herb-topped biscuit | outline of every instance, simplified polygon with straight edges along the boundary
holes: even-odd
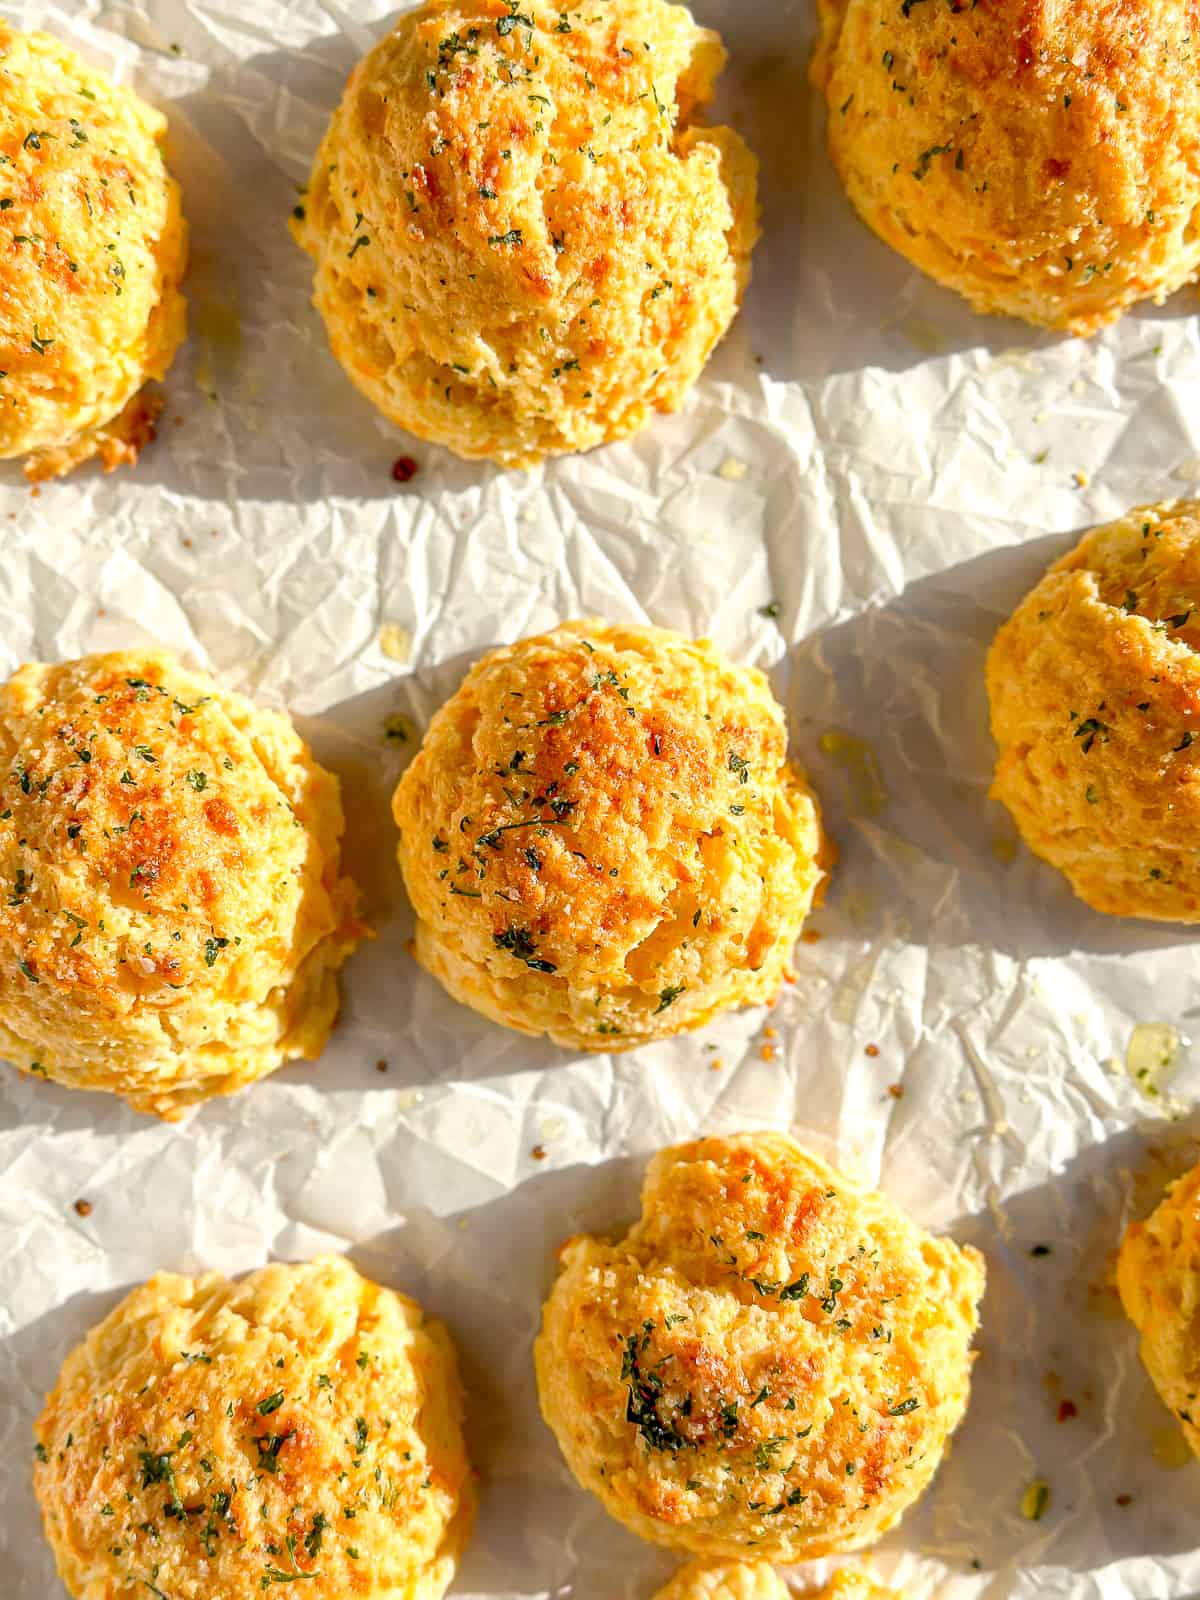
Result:
[[[315,159],[309,188],[294,216],[294,235],[316,262],[315,295],[335,356],[367,399],[399,426],[464,455],[521,467],[633,433],[658,412],[676,411],[734,315],[749,277],[749,253],[756,234],[756,163],[736,133],[698,120],[726,57],[716,33],[698,27],[685,7],[656,0],[609,0],[604,6],[562,9],[556,0],[434,0],[406,14],[356,68]]]
[[[336,778],[320,768],[285,716],[261,709],[158,651],[142,650],[22,667],[0,691],[0,1052],[21,1068],[72,1086],[113,1090],[141,1110],[176,1116],[188,1103],[231,1092],[296,1057],[318,1055],[337,1013],[337,970],[362,934],[354,917],[355,889],[340,871],[341,808]]]
[[[998,757],[992,793],[1009,808],[1029,849],[1064,872],[1078,896],[1102,913],[1185,922],[1200,922],[1200,590],[1200,502],[1170,502],[1135,509],[1114,523],[1094,529],[1048,571],[997,634],[988,659],[987,680]]]
[[[621,1049],[701,1025],[728,1007],[770,1001],[780,986],[788,956],[823,877],[821,828],[815,798],[786,760],[785,721],[763,674],[726,661],[711,645],[654,628],[576,621],[485,656],[431,723],[418,755],[396,789],[393,811],[401,831],[400,862],[417,917],[416,956],[456,998],[510,1027],[581,1049]]]
[[[665,1151],[651,1162],[643,1188],[641,1220],[618,1242],[583,1236],[567,1242],[534,1351],[541,1408],[575,1476],[619,1521],[644,1538],[709,1558],[794,1562],[867,1545],[892,1526],[928,1485],[967,1403],[977,1305],[985,1284],[979,1253],[928,1235],[883,1195],[859,1187],[782,1134],[762,1133],[709,1139]]]
[[[859,215],[885,242],[942,284],[963,294],[977,310],[1016,316],[1036,324],[1088,334],[1141,299],[1160,301],[1200,272],[1200,237],[1192,221],[1200,200],[1200,14],[1178,0],[1080,0],[1062,5],[1040,0],[982,6],[926,0],[818,0],[823,30],[812,73],[828,102],[828,141],[834,164]]]
[[[1200,1165],[1170,1184],[1161,1202],[1147,1220],[1129,1224],[1118,1253],[1116,1279],[1122,1305],[1141,1336],[1139,1350],[1143,1364],[1164,1404],[1178,1421],[1192,1452],[1200,1454],[1200,1185]]]
[[[411,1300],[362,1278],[344,1259],[330,1256],[299,1265],[270,1265],[235,1284],[215,1274],[193,1279],[161,1273],[128,1295],[68,1358],[36,1424],[35,1488],[62,1581],[79,1600],[144,1600],[148,1593],[177,1600],[235,1600],[295,1582],[309,1600],[438,1599],[450,1583],[473,1520],[474,1492],[461,1431],[462,1393],[450,1336]]]
[[[26,472],[35,479],[55,476],[94,456],[108,469],[134,460],[151,433],[159,405],[141,392],[146,381],[163,377],[185,332],[185,304],[178,290],[186,259],[186,229],[180,213],[179,189],[164,165],[165,119],[127,87],[118,87],[49,35],[21,33],[0,22],[0,458],[26,457]]]

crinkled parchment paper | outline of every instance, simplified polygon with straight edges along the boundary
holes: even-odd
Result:
[[[1200,360],[1192,295],[1082,344],[975,317],[892,255],[854,220],[824,160],[820,110],[805,84],[812,0],[700,0],[732,51],[720,109],[742,127],[763,161],[765,231],[746,308],[685,410],[640,438],[527,476],[461,462],[388,429],[342,379],[308,302],[309,268],[284,223],[345,73],[388,20],[378,0],[32,0],[0,6],[16,23],[51,27],[164,106],[193,232],[192,338],[172,371],[162,436],[134,472],[82,476],[33,496],[11,468],[0,483],[0,669],[146,639],[176,648],[262,700],[287,704],[344,783],[351,863],[366,884],[378,939],[346,969],[344,1019],[327,1054],[166,1128],[105,1099],[0,1072],[0,1590],[8,1600],[59,1596],[29,1488],[30,1422],[65,1353],[128,1287],[157,1268],[230,1272],[334,1248],[449,1319],[465,1358],[484,1509],[457,1591],[474,1597],[646,1597],[673,1563],[615,1526],[571,1481],[537,1415],[528,1352],[558,1240],[629,1217],[646,1155],[696,1131],[792,1125],[825,1154],[885,1187],[924,1222],[982,1246],[990,1271],[972,1409],[930,1494],[878,1551],[879,1570],[924,1596],[1181,1597],[1200,1588],[1200,1465],[1179,1466],[1173,1423],[1151,1394],[1108,1280],[1118,1231],[1195,1152],[1187,1046],[1169,1096],[1149,1099],[1120,1066],[1138,1022],[1192,1028],[1200,958],[1186,932],[1098,918],[1022,850],[986,791],[991,761],[980,669],[993,627],[1078,528],[1200,482]],[[393,863],[387,795],[414,747],[383,734],[398,713],[418,731],[479,651],[583,611],[699,632],[770,671],[843,853],[831,894],[779,1006],[631,1056],[577,1058],[500,1030],[446,1000],[403,950],[412,926]],[[1026,1521],[1020,1497],[1034,1478],[1051,1485],[1047,1515]],[[400,453],[420,462],[408,486],[390,476]]]

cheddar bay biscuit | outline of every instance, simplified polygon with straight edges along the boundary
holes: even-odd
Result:
[[[355,69],[316,158],[292,231],[316,263],[314,298],[335,356],[364,395],[392,422],[463,455],[521,467],[631,434],[659,411],[676,411],[735,313],[749,277],[749,253],[757,232],[756,162],[735,132],[699,120],[726,57],[717,35],[696,25],[686,8],[659,0],[609,0],[601,7],[563,8],[542,0],[435,0],[405,14]]]
[[[998,751],[992,794],[1007,806],[1030,849],[1065,873],[1075,893],[1097,911],[1185,923],[1200,921],[1200,661],[1200,502],[1168,502],[1136,508],[1113,523],[1094,529],[1050,569],[998,632],[986,665],[992,728]]]
[[[173,1117],[192,1102],[232,1091],[297,1057],[318,1055],[337,1013],[337,970],[360,937],[355,890],[339,869],[342,814],[336,778],[319,767],[285,715],[261,709],[156,649],[22,666],[0,691],[0,993],[0,1051],[17,1066],[71,1086],[112,1090],[139,1109]]]
[[[852,1183],[783,1134],[763,1133],[705,1140],[665,1151],[651,1162],[643,1189],[641,1218],[620,1242],[581,1236],[566,1243],[534,1351],[541,1408],[575,1477],[620,1521],[641,1537],[713,1560],[797,1561],[868,1545],[894,1524],[927,1486],[966,1407],[983,1263],[977,1252],[928,1235],[882,1195]]]
[[[906,1600],[903,1593],[879,1584],[871,1573],[857,1569],[842,1567],[834,1576],[829,1585],[816,1596],[814,1600]]]
[[[792,1592],[769,1562],[695,1562],[690,1566],[685,1566],[654,1596],[654,1600],[789,1600]],[[808,1600],[905,1600],[895,1589],[886,1589],[867,1573],[844,1566],[819,1594],[808,1595]]]
[[[655,1600],[789,1600],[792,1592],[767,1561],[734,1561],[712,1564],[701,1561],[685,1567],[655,1596]],[[902,1596],[881,1586],[867,1573],[844,1567],[836,1573],[828,1586],[809,1596],[807,1600],[903,1600]]]
[[[573,621],[483,657],[432,722],[393,799],[403,873],[417,915],[416,954],[454,997],[509,1027],[581,1049],[621,1049],[701,1025],[726,1008],[773,1000],[796,937],[823,879],[826,854],[816,801],[787,761],[784,719],[762,673],[731,664],[710,645],[659,629]]]
[[[789,1589],[767,1561],[731,1561],[719,1564],[698,1562],[683,1568],[655,1595],[654,1600],[789,1600]]]
[[[185,305],[179,289],[188,249],[179,192],[164,163],[165,118],[126,87],[116,85],[48,34],[19,32],[0,22],[0,458],[23,458],[30,478],[52,478],[95,456],[108,468],[134,461],[152,431],[159,404],[142,392],[146,381],[163,377],[185,332]]]
[[[1140,1334],[1139,1352],[1144,1366],[1165,1405],[1177,1420],[1192,1452],[1200,1456],[1200,1250],[1200,1166],[1170,1184],[1160,1204],[1146,1221],[1131,1223],[1124,1234],[1117,1260],[1117,1285],[1123,1307]]]
[[[214,1274],[195,1279],[161,1273],[128,1295],[67,1359],[36,1426],[35,1488],[61,1579],[77,1600],[142,1600],[150,1592],[185,1600],[249,1596],[295,1583],[310,1600],[439,1599],[451,1580],[472,1523],[475,1496],[461,1431],[463,1401],[453,1347],[446,1330],[405,1297],[365,1280],[344,1259],[330,1256],[299,1265],[271,1265],[235,1283]]]
[[[1091,332],[1140,300],[1160,301],[1200,272],[1200,237],[1192,221],[1200,200],[1200,15],[1178,0],[1135,0],[1121,5],[1085,0],[1066,5],[1029,0],[1013,5],[967,5],[935,0],[818,0],[822,29],[812,73],[828,104],[828,147],[849,197],[865,222],[902,256],[982,310],[1080,334]]]

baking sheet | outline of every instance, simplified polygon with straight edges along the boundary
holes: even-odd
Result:
[[[699,1132],[784,1126],[988,1256],[990,1276],[971,1411],[929,1495],[878,1550],[877,1570],[924,1596],[1182,1597],[1200,1588],[1195,1519],[1200,1479],[1142,1373],[1108,1279],[1118,1231],[1197,1150],[1196,956],[1187,932],[1097,918],[1022,850],[986,792],[990,760],[980,668],[991,631],[1078,528],[1200,483],[1200,354],[1190,293],[1083,344],[980,318],[914,273],[857,224],[826,165],[818,104],[805,88],[811,0],[698,0],[731,49],[720,105],[763,160],[764,232],[748,302],[684,412],[631,441],[525,475],[462,462],[391,430],[357,397],[330,358],[285,219],[347,70],[388,22],[375,0],[88,0],[66,5],[27,0],[0,7],[19,26],[48,26],[163,105],[193,233],[192,338],[172,370],[163,434],[136,469],[29,490],[12,468],[0,476],[0,668],[149,639],[177,649],[263,701],[287,704],[344,784],[350,846],[379,936],[345,971],[345,1017],[326,1055],[165,1128],[106,1098],[0,1073],[0,1589],[11,1600],[60,1596],[29,1489],[30,1421],[66,1352],[127,1288],[156,1269],[236,1271],[333,1248],[449,1319],[465,1361],[483,1513],[455,1590],[468,1597],[647,1597],[674,1562],[623,1532],[574,1486],[536,1412],[528,1348],[560,1238],[632,1216],[641,1166],[655,1147]],[[771,673],[843,856],[780,1005],[626,1057],[576,1057],[502,1031],[449,1002],[403,951],[412,927],[393,863],[388,793],[414,746],[384,736],[396,714],[418,730],[483,649],[582,612],[700,632]],[[1150,1101],[1121,1067],[1134,1027],[1168,1023],[1186,1038],[1170,1094]],[[1022,1490],[1035,1477],[1052,1487],[1041,1522],[1020,1516]],[[400,453],[418,459],[418,477],[402,488],[389,470]]]

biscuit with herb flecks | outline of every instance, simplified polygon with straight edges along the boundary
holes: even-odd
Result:
[[[74,1087],[111,1090],[140,1110],[175,1117],[189,1104],[232,1091],[291,1060],[319,1054],[338,1011],[337,971],[364,932],[355,917],[356,891],[339,867],[343,819],[337,780],[320,767],[285,715],[259,708],[158,650],[138,650],[21,667],[0,691],[0,1051],[19,1068]]]
[[[780,1133],[703,1140],[659,1153],[646,1172],[640,1219],[622,1240],[576,1237],[562,1247],[558,1278],[545,1306],[534,1357],[542,1412],[577,1480],[629,1529],[646,1539],[706,1558],[790,1563],[865,1546],[892,1527],[929,1483],[966,1408],[984,1263],[976,1251],[927,1234],[883,1194],[860,1187]]]
[[[0,22],[0,458],[26,458],[26,473],[34,480],[58,475],[93,457],[109,469],[133,460],[152,433],[159,404],[143,391],[147,381],[163,377],[184,335],[186,312],[180,289],[188,243],[177,186],[163,162],[167,120],[128,87],[118,85],[45,33],[22,33]]]
[[[61,1578],[76,1600],[213,1600],[246,1597],[295,1583],[309,1600],[438,1600],[450,1583],[473,1521],[475,1495],[461,1430],[463,1397],[450,1335],[408,1298],[364,1279],[341,1257],[329,1256],[305,1264],[267,1266],[235,1284],[215,1274],[195,1279],[161,1273],[128,1295],[67,1359],[36,1426],[34,1484]]]
[[[293,233],[316,263],[314,295],[333,353],[355,385],[385,416],[411,432],[466,456],[521,467],[632,434],[659,413],[676,411],[734,317],[749,278],[749,255],[757,233],[756,162],[736,132],[700,119],[726,57],[717,34],[696,24],[686,7],[657,0],[607,0],[603,6],[561,7],[557,0],[431,0],[404,15],[354,70],[313,165],[309,187],[293,218]]]
[[[1199,1165],[1170,1184],[1156,1209],[1147,1219],[1131,1223],[1124,1234],[1117,1259],[1116,1282],[1124,1310],[1140,1334],[1139,1356],[1159,1395],[1179,1424],[1191,1450],[1200,1456],[1200,1198],[1200,1169]]]
[[[986,664],[992,728],[998,751],[992,794],[1006,805],[1031,851],[1063,872],[1077,895],[1094,909],[1108,914],[1192,923],[1200,921],[1200,613],[1200,502],[1168,502],[1136,508],[1117,521],[1094,529],[1050,568],[996,635]]]
[[[778,992],[792,947],[822,882],[830,855],[810,788],[787,762],[784,717],[762,673],[732,664],[709,644],[657,628],[574,621],[484,656],[434,719],[394,798],[402,871],[417,915],[416,956],[456,998],[505,1025],[582,1050],[623,1049],[702,1025],[728,1007],[769,1002]]]
[[[1113,320],[1137,301],[1162,299],[1200,274],[1200,233],[1194,221],[1200,201],[1200,10],[1180,0],[1012,0],[988,5],[952,0],[818,0],[822,29],[812,76],[826,98],[828,148],[849,197],[866,224],[903,257],[981,310],[1084,335]]]

